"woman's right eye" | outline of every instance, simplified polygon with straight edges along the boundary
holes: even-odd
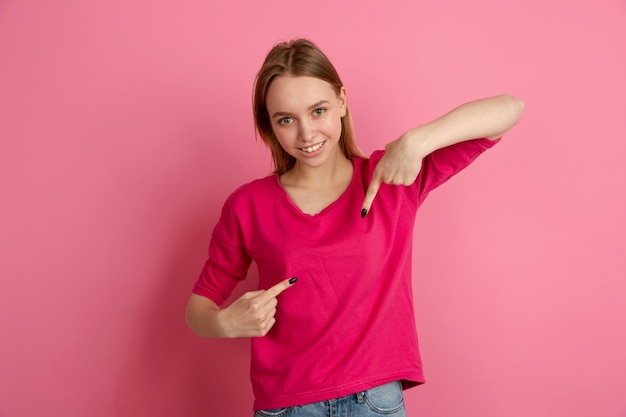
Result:
[[[290,117],[284,117],[280,119],[279,118],[278,123],[281,125],[286,125],[292,122],[292,118]]]

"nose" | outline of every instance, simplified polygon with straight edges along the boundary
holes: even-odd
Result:
[[[313,122],[308,120],[300,120],[298,125],[299,129],[299,135],[301,140],[305,142],[311,141],[315,138],[316,134],[315,126]]]

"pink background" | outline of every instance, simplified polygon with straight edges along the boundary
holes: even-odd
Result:
[[[522,122],[493,150],[430,197],[418,217],[415,244],[415,300],[428,384],[405,393],[409,416],[544,417],[626,417],[626,163],[626,86],[626,3],[622,0],[575,1],[557,0],[396,1],[232,2],[139,0],[82,1],[0,1],[0,417],[251,416],[247,340],[201,340],[187,329],[183,319],[185,302],[205,258],[209,237],[224,199],[238,185],[270,171],[269,153],[255,140],[250,109],[252,80],[266,52],[276,40],[310,36],[331,57],[346,83],[359,141],[368,153],[412,128],[469,99],[506,92],[521,96],[528,105]],[[240,291],[254,287],[255,271],[247,284]]]

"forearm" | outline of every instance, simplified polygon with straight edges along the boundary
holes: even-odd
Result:
[[[524,109],[524,103],[519,99],[509,94],[469,102],[458,107],[441,117],[429,123],[410,130],[397,139],[385,145],[385,154],[376,166],[362,206],[361,217],[365,217],[378,191],[380,184],[409,185],[414,183],[422,168],[422,161],[428,155],[437,150],[463,141],[480,138],[496,139],[501,136],[518,122]]]
[[[410,142],[417,148],[420,155],[425,156],[441,148],[460,142],[472,139],[480,138],[497,139],[514,126],[520,119],[524,109],[524,102],[516,97],[507,94],[469,102],[464,104],[435,120],[424,125],[415,128],[405,133],[402,137]]]
[[[218,316],[220,309],[214,302],[205,297],[200,296],[196,294],[192,294],[189,300],[186,308],[185,317],[186,322],[193,332],[202,337],[211,338],[224,337],[218,320]]]

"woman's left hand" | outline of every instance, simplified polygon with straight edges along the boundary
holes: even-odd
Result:
[[[467,140],[478,138],[496,139],[500,137],[510,129],[519,121],[524,109],[524,102],[517,97],[507,94],[473,101],[461,105],[444,115],[433,121],[410,130],[398,139],[388,144],[385,148],[386,152],[374,171],[372,181],[366,193],[361,212],[362,218],[369,211],[380,186],[383,183],[398,185],[410,185],[415,181],[422,167],[422,159],[435,150]]]
[[[421,170],[423,157],[415,143],[416,138],[408,133],[403,135],[395,141],[388,143],[385,147],[385,154],[381,159],[375,168],[371,182],[366,193],[361,212],[361,217],[364,217],[370,209],[373,202],[382,183],[396,185],[403,185],[407,186],[413,184]]]

